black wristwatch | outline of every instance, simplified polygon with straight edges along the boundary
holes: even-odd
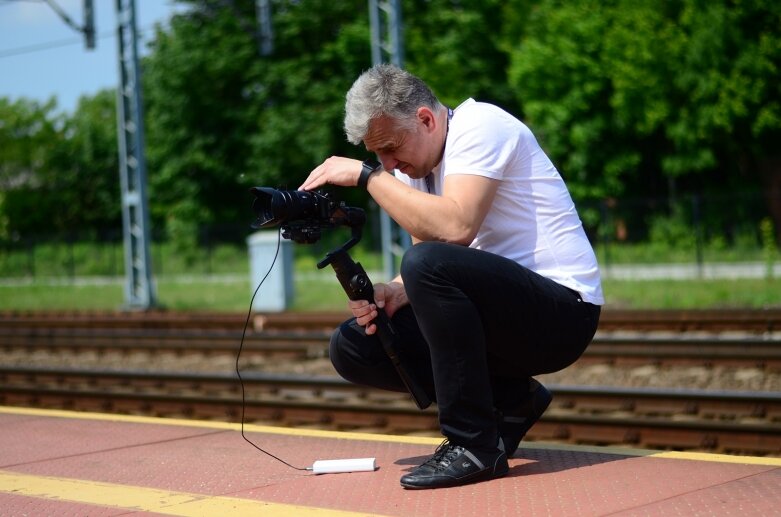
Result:
[[[382,170],[382,164],[375,159],[369,158],[362,163],[362,169],[358,181],[357,186],[365,190],[367,187],[369,176],[374,173]]]

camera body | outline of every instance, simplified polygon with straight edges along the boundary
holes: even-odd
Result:
[[[257,218],[251,226],[257,229],[281,226],[283,238],[291,240],[297,243],[316,243],[320,238],[322,229],[345,224],[352,226],[358,223],[347,224],[348,213],[354,218],[357,211],[364,212],[359,209],[347,207],[341,202],[337,202],[321,191],[278,190],[266,187],[255,187],[250,190],[256,196],[252,206]]]

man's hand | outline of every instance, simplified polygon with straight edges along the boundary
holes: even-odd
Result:
[[[394,281],[389,283],[379,283],[374,285],[374,292],[375,304],[371,304],[364,300],[349,301],[348,305],[356,319],[357,324],[365,327],[367,336],[375,333],[377,329],[375,324],[371,323],[378,315],[378,310],[384,309],[389,318],[401,307],[409,303],[406,294],[403,284],[399,282]]]
[[[362,162],[358,160],[336,156],[332,156],[326,160],[312,171],[308,177],[299,188],[299,190],[314,190],[326,184],[348,187],[356,186],[362,169]]]

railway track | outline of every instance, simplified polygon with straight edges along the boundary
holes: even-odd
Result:
[[[42,328],[81,328],[85,326],[92,328],[159,328],[242,329],[246,318],[246,313],[176,312],[154,310],[145,312],[107,311],[0,311],[0,327],[31,326]],[[781,307],[762,309],[646,310],[605,309],[600,317],[600,330],[606,331],[623,330],[646,331],[654,330],[675,331],[703,331],[720,332],[730,330],[738,330],[757,333],[781,331]],[[259,314],[253,316],[251,326],[257,330],[332,329],[349,315],[343,311],[330,312]]]
[[[115,352],[128,353],[141,352],[207,356],[236,354],[242,337],[242,329],[192,327],[197,321],[191,323],[191,327],[144,327],[117,322],[115,328],[101,325],[76,327],[70,322],[63,326],[39,325],[32,321],[24,325],[0,322],[0,351],[48,352],[53,353]],[[580,362],[632,363],[725,365],[781,368],[781,331],[759,333],[749,330],[724,332],[618,331],[607,331],[600,329]],[[293,328],[250,330],[244,338],[243,356],[282,357],[302,360],[326,356],[331,329],[302,327]]]
[[[138,371],[98,368],[9,366],[1,358],[13,354],[63,355],[106,354],[145,354],[151,359],[163,353],[198,357],[207,362],[218,356],[235,357],[247,315],[157,312],[145,313],[0,313],[0,404],[228,420],[237,422],[241,409],[241,395],[235,373],[214,372]],[[778,393],[577,386],[552,384],[555,402],[529,435],[531,439],[683,450],[700,450],[742,454],[781,455],[781,404]],[[692,364],[708,366],[729,365],[777,371],[781,364],[781,309],[760,311],[605,311],[596,338],[580,362],[669,365]],[[279,425],[400,433],[439,433],[434,410],[419,412],[406,396],[353,386],[333,377],[294,376],[248,371],[244,375],[247,389],[246,412],[248,420]],[[343,313],[256,315],[249,324],[241,361],[273,357],[284,361],[299,362],[326,356],[330,330],[347,316]]]
[[[682,450],[700,450],[725,453],[781,455],[781,393],[627,388],[550,385],[555,401],[529,435],[530,439]],[[234,421],[241,415],[242,393],[235,373],[198,373],[60,368],[0,368],[0,404],[11,405]],[[436,436],[438,428],[435,409],[419,411],[405,394],[390,393],[352,385],[338,378],[244,372],[246,420],[285,426],[315,426],[328,429],[369,431],[391,433],[427,433]]]

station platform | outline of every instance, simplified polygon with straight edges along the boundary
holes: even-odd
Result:
[[[524,443],[510,462],[510,473],[506,477],[486,482],[439,490],[404,490],[398,478],[432,454],[440,439],[321,431],[246,425],[244,434],[256,444],[298,468],[310,467],[315,460],[375,457],[377,471],[318,475],[289,467],[259,452],[241,437],[239,424],[6,407],[0,407],[0,515],[80,515],[99,516],[132,515],[226,516],[252,515],[293,517],[371,515],[398,516],[560,516],[781,515],[781,459],[559,445],[536,442]]]

